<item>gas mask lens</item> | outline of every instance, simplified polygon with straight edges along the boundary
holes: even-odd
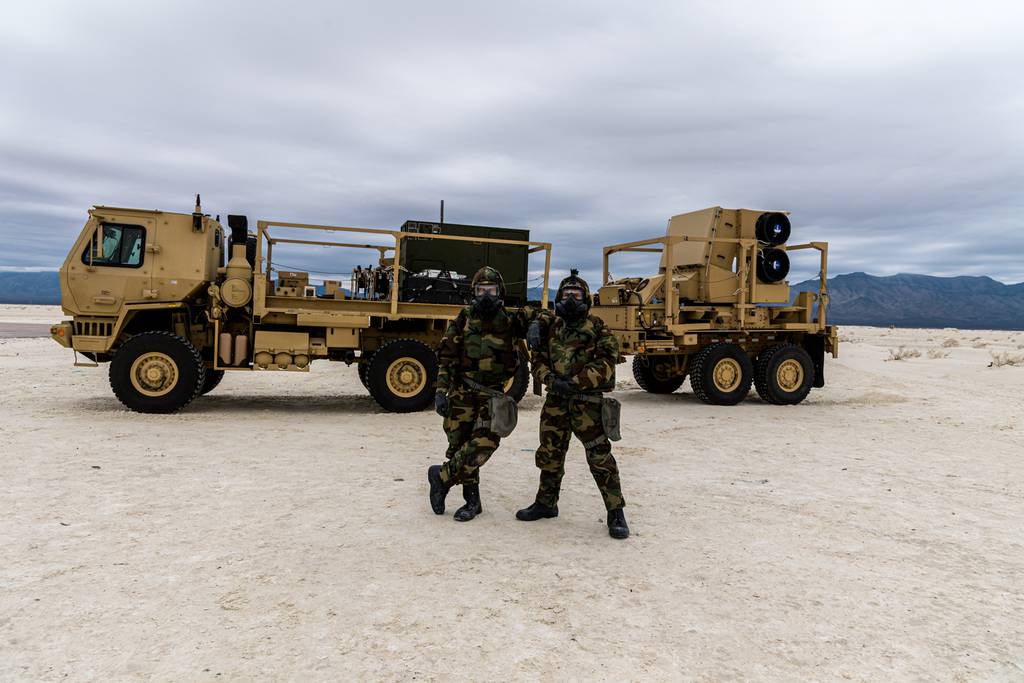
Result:
[[[479,297],[484,296],[498,296],[499,292],[499,286],[496,284],[478,284],[475,288],[475,296]]]
[[[564,288],[562,294],[562,300],[565,301],[572,299],[582,301],[584,297],[584,293],[582,289],[576,288]]]

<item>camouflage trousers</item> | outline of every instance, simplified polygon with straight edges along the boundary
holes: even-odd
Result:
[[[611,445],[605,435],[601,420],[601,408],[599,404],[569,399],[549,393],[540,415],[540,446],[536,452],[535,461],[540,471],[540,482],[536,501],[551,508],[557,504],[564,471],[565,456],[573,433],[583,442],[589,467],[602,496],[606,509],[610,511],[624,507],[625,502],[622,494],[617,464],[611,453]]]
[[[449,446],[446,452],[446,462],[442,465],[441,474],[442,481],[452,484],[479,484],[479,468],[483,466],[500,444],[500,438],[482,424],[490,422],[489,396],[465,388],[459,387],[449,393],[450,409],[442,424],[448,439]]]

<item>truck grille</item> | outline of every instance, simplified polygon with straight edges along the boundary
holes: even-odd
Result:
[[[106,337],[112,335],[113,321],[109,320],[94,320],[82,319],[74,321],[74,334],[78,336],[99,336]]]

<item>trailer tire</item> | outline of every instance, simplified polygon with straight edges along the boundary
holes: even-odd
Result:
[[[632,364],[632,372],[635,380],[640,387],[649,393],[660,394],[669,394],[674,392],[684,383],[685,375],[666,379],[658,378],[654,373],[648,358],[642,355],[635,355]]]
[[[815,368],[813,360],[808,352],[800,346],[786,343],[769,347],[758,356],[755,368],[754,377],[755,388],[760,397],[766,402],[777,405],[794,405],[803,401],[810,391],[815,380]]]
[[[374,353],[369,362],[367,372],[368,388],[371,395],[385,411],[402,413],[420,411],[432,405],[438,367],[436,353],[427,345],[414,339],[400,339],[389,342]]]
[[[199,395],[205,395],[209,393],[220,384],[225,374],[225,370],[218,370],[207,368],[205,371],[205,379]]]
[[[114,394],[125,406],[134,411],[144,413],[171,413],[181,409],[200,394],[206,379],[206,371],[200,353],[188,340],[166,331],[150,331],[131,336],[112,358],[109,373],[109,381]]]
[[[746,352],[737,344],[726,342],[718,342],[702,349],[696,354],[690,374],[690,380],[694,393],[702,402],[712,405],[735,405],[742,401],[749,393],[754,373],[753,364]]]

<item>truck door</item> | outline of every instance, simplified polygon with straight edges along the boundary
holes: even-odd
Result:
[[[156,243],[156,220],[150,217],[136,216],[120,218],[108,218],[96,216],[96,226],[69,275],[70,290],[75,293],[76,302],[83,313],[99,315],[116,315],[124,304],[143,301],[151,297],[153,270],[152,264],[154,253],[146,249]]]

